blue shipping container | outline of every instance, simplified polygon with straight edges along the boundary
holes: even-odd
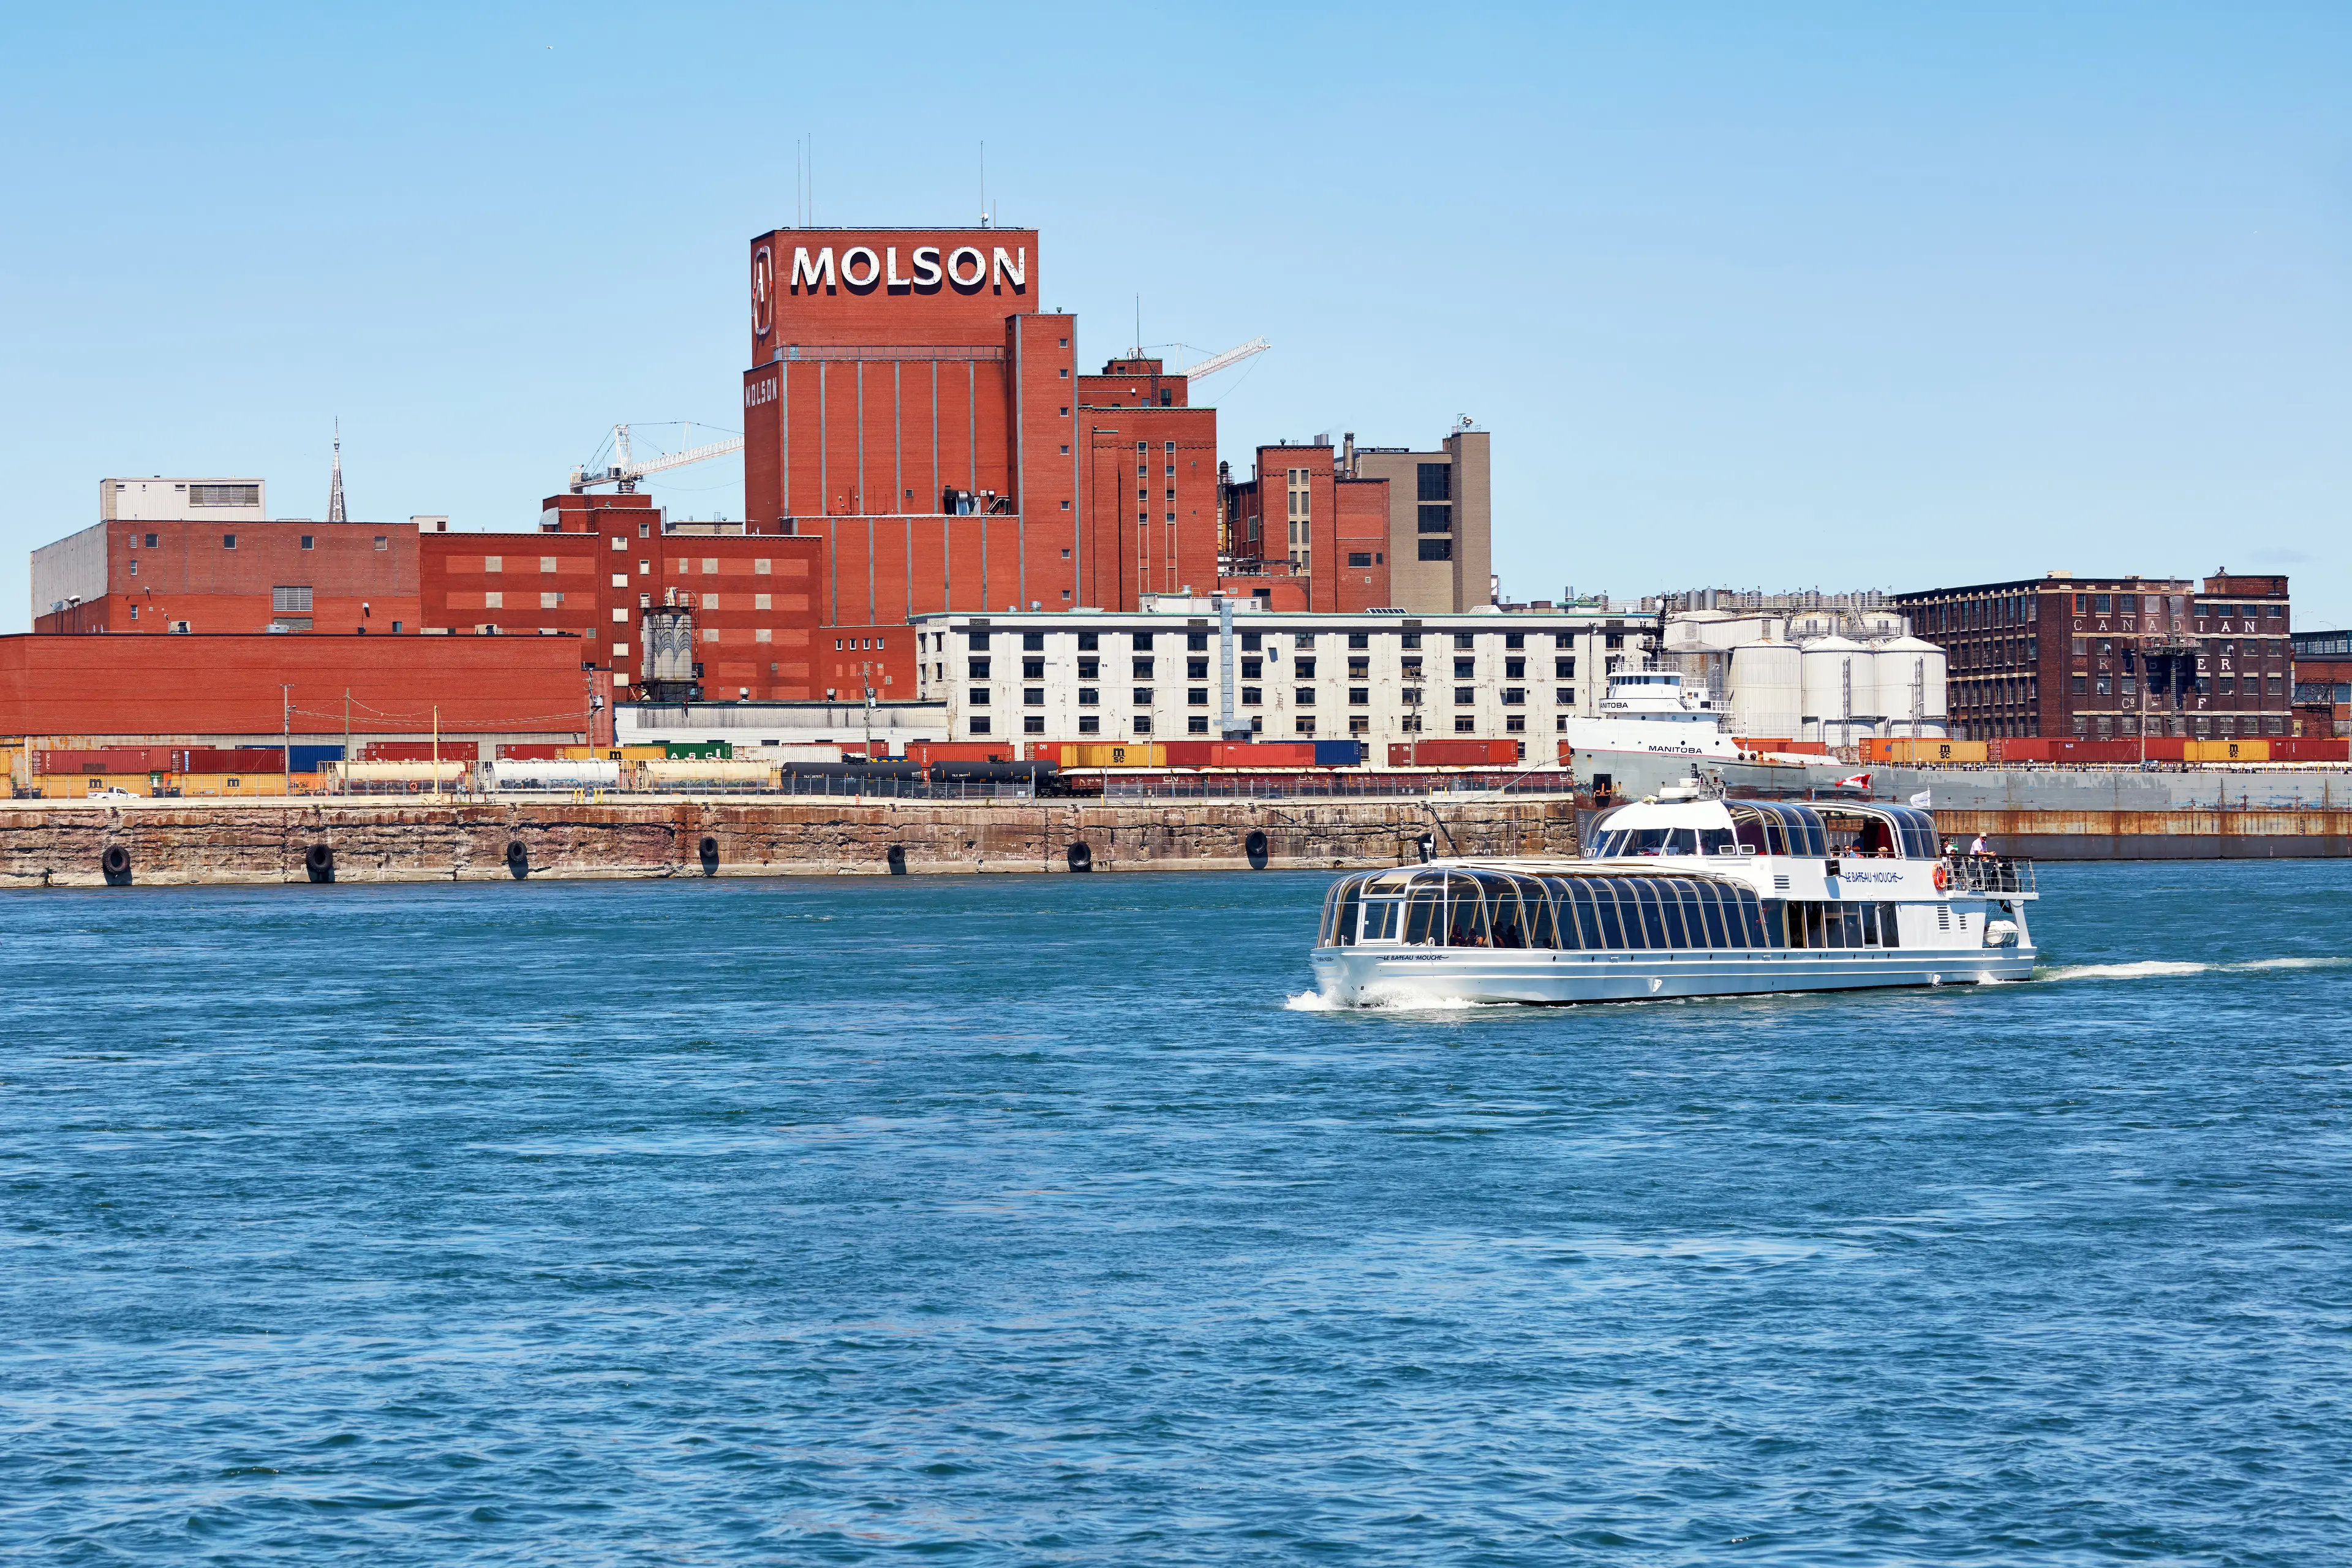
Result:
[[[1319,767],[1346,767],[1360,764],[1364,757],[1364,742],[1354,740],[1318,740],[1314,742],[1315,764]]]
[[[300,773],[316,772],[327,764],[343,760],[343,747],[339,744],[294,744],[290,749],[291,771]]]

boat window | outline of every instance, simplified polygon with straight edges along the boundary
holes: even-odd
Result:
[[[1861,932],[1861,946],[1881,946],[1879,936],[1878,906],[1874,903],[1864,903],[1853,907],[1859,919]]]
[[[1549,889],[1540,878],[1517,878],[1526,927],[1528,945],[1532,948],[1553,949],[1560,946]]]
[[[1700,852],[1697,831],[1693,828],[1684,827],[1673,830],[1664,852],[1672,855],[1695,855]]]
[[[1939,851],[1935,822],[1931,814],[1926,810],[1906,806],[1891,809],[1890,815],[1895,823],[1903,856],[1915,858],[1936,858]]]
[[[1408,944],[1436,945],[1443,933],[1444,879],[1440,876],[1418,879],[1412,887],[1405,910],[1403,941]]]
[[[1821,858],[1828,855],[1827,836],[1820,816],[1809,806],[1784,803],[1780,809],[1789,817],[1791,853]],[[1799,847],[1801,835],[1802,847]]]
[[[1326,933],[1326,945],[1351,945],[1355,943],[1358,910],[1363,879],[1350,878],[1343,880],[1335,889],[1335,917]]]
[[[1458,873],[1446,879],[1447,911],[1444,944],[1460,947],[1484,947],[1491,944],[1487,925],[1486,906],[1476,878]]]
[[[1721,945],[1719,942],[1710,942],[1702,913],[1706,901],[1699,883],[1685,881],[1675,884],[1674,889],[1679,900],[1687,945],[1693,948],[1704,948]]]
[[[1602,949],[1622,949],[1629,945],[1626,935],[1627,922],[1622,920],[1618,886],[1612,880],[1596,880],[1589,884],[1594,906],[1592,911],[1601,940],[1597,945]]]
[[[1332,945],[1336,909],[1342,889],[1349,879],[1343,879],[1335,882],[1328,889],[1319,921],[1318,941],[1318,946]]]
[[[1622,855],[1644,856],[1656,856],[1666,852],[1666,847],[1674,833],[1671,828],[1638,828],[1619,836],[1622,847],[1615,852]]]
[[[1637,879],[1633,885],[1638,904],[1640,926],[1647,946],[1652,949],[1662,949],[1670,946],[1659,901],[1659,887],[1646,879]]]
[[[1698,830],[1699,852],[1703,855],[1716,855],[1734,852],[1736,846],[1732,829],[1717,827]]]
[[[1497,948],[1521,949],[1529,946],[1525,924],[1519,888],[1516,879],[1501,873],[1481,873],[1477,879],[1486,901],[1492,945]]]
[[[1664,945],[1670,948],[1681,948],[1695,945],[1687,937],[1682,917],[1683,912],[1676,882],[1664,881],[1653,885],[1659,914],[1659,923],[1665,938]]]
[[[1569,951],[1598,947],[1598,929],[1589,884],[1582,879],[1549,879],[1556,909],[1556,930],[1559,946]]]
[[[1395,941],[1400,921],[1402,900],[1394,899],[1369,899],[1363,900],[1360,941],[1366,942]]]
[[[1738,945],[1727,931],[1722,901],[1727,890],[1711,885],[1703,885],[1694,889],[1699,900],[1706,935],[1706,946],[1721,949]]]
[[[1899,948],[1899,925],[1896,904],[1890,902],[1878,904],[1878,918],[1881,945],[1889,948]]]

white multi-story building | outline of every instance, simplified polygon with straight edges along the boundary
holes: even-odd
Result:
[[[1359,739],[1370,744],[1455,735],[1520,740],[1529,759],[1545,757],[1568,717],[1595,715],[1610,669],[1641,666],[1655,648],[1655,620],[1591,610],[1484,610],[1445,615],[1288,613],[1261,609],[1255,601],[1146,596],[1143,610],[988,615],[962,612],[916,617],[923,699],[942,701],[954,740],[1150,741],[1221,738],[1228,683],[1236,729],[1261,740]]]

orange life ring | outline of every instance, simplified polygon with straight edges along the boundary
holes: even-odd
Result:
[[[1947,890],[1949,879],[1948,868],[1939,862],[1933,869],[1932,876],[1935,888],[1939,892]]]

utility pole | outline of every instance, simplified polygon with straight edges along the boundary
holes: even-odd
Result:
[[[338,794],[348,794],[349,766],[352,760],[351,729],[351,694],[348,687],[345,691],[344,742],[342,761],[344,765],[339,779]]]
[[[437,800],[440,795],[438,767],[439,760],[439,741],[440,737],[437,703],[433,706],[433,730],[431,782],[433,796]]]
[[[290,777],[290,684],[281,683],[282,702],[283,792],[289,795],[292,795]]]

